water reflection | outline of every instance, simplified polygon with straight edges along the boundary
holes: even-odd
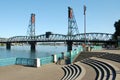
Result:
[[[38,58],[51,56],[53,54],[57,54],[62,52],[66,52],[67,51],[67,47],[65,46],[51,46],[47,45],[49,46],[43,45],[37,45],[36,47],[36,51],[32,51],[30,50],[30,46],[13,46],[12,45],[11,50],[6,50],[6,47],[5,46],[3,47],[0,46],[0,58],[8,58],[12,57],[27,58]],[[75,48],[74,46],[73,49]]]
[[[30,52],[29,58],[35,59],[36,57],[37,59],[36,51],[30,51],[29,54]]]

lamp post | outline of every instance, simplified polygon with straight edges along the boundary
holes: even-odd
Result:
[[[85,37],[84,41],[86,45],[86,6],[84,4],[84,39]]]

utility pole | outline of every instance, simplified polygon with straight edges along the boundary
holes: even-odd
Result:
[[[85,37],[84,42],[86,45],[86,6],[84,4],[84,39]]]

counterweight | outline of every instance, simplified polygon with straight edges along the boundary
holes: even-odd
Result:
[[[32,13],[31,16],[28,28],[28,35],[32,37],[36,36],[35,35],[35,14]]]

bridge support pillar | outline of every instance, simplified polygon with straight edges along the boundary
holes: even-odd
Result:
[[[36,49],[36,42],[32,41],[34,42],[29,42],[31,51],[35,51]]]
[[[68,52],[72,50],[72,46],[73,42],[71,41],[67,41],[67,50]]]
[[[11,49],[11,44],[12,43],[8,42],[6,44],[6,49],[9,50]]]

